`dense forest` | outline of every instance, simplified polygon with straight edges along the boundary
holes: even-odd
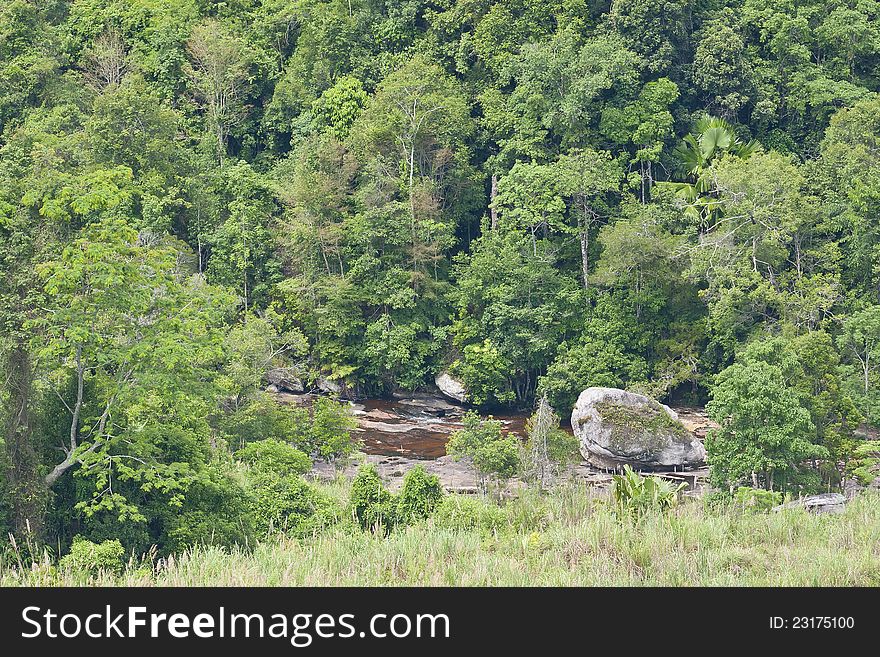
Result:
[[[319,523],[333,506],[299,478],[314,458],[333,459],[352,450],[345,408],[328,397],[309,411],[277,407],[263,392],[267,367],[297,368],[307,385],[329,387],[353,398],[419,390],[445,370],[462,381],[476,407],[530,409],[543,397],[564,418],[581,390],[592,385],[632,389],[662,400],[705,404],[722,426],[707,442],[713,482],[721,491],[740,485],[794,492],[838,489],[846,478],[866,477],[877,457],[878,443],[865,439],[880,417],[880,1],[865,0],[0,0],[0,409],[3,431],[0,530],[66,550],[75,535],[168,552],[199,542],[246,543],[267,526],[279,498]]]

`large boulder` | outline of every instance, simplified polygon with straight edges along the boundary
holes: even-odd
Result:
[[[448,372],[444,371],[437,374],[435,378],[435,384],[443,395],[460,403],[466,402],[467,398],[467,393],[464,385],[460,380],[456,379]]]
[[[706,459],[706,451],[701,442],[685,428],[674,411],[649,397],[615,388],[591,387],[581,393],[572,412],[571,421],[574,433],[580,443],[580,450],[585,459],[598,467],[615,468],[623,465],[652,470],[668,470],[702,466]]]
[[[300,394],[306,390],[302,380],[299,375],[299,370],[295,368],[274,368],[267,370],[266,379],[270,386],[274,387],[274,391],[281,391]]]

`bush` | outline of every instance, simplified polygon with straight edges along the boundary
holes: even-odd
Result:
[[[179,552],[193,545],[211,545],[227,547],[248,544],[253,538],[253,521],[248,506],[249,498],[245,484],[239,473],[227,464],[216,463],[202,471],[187,489],[182,506],[165,506],[160,515],[165,531],[159,537],[158,545],[163,553]]]
[[[543,488],[550,484],[564,466],[579,459],[579,442],[576,437],[559,428],[560,419],[548,402],[546,395],[540,399],[536,411],[526,423],[527,441],[522,450],[521,459],[521,473],[524,480]]]
[[[757,512],[764,512],[772,510],[772,508],[783,503],[784,499],[783,493],[748,487],[740,487],[735,491],[734,500],[736,504],[744,509],[748,509]]]
[[[361,467],[352,482],[349,505],[350,511],[362,529],[387,533],[394,527],[395,514],[394,498],[383,484],[374,465],[366,465]]]
[[[311,423],[307,409],[280,403],[265,393],[257,393],[248,400],[246,404],[223,418],[221,422],[221,429],[233,438],[232,443],[242,446],[255,441],[269,439],[286,443],[301,447],[310,443],[309,430]]]
[[[448,453],[457,459],[466,456],[471,458],[481,480],[481,485],[485,486],[486,477],[495,477],[501,479],[508,479],[517,473],[520,463],[520,443],[515,436],[502,433],[501,422],[490,418],[484,421],[476,412],[470,411],[464,414],[463,420],[464,428],[453,433],[446,447]]]
[[[327,462],[350,456],[357,448],[357,443],[352,440],[351,433],[356,426],[356,422],[350,413],[347,405],[325,397],[319,397],[314,401],[310,439],[311,452]]]
[[[620,511],[638,516],[650,511],[662,512],[676,505],[678,501],[678,493],[687,486],[683,483],[676,486],[667,480],[657,477],[644,477],[634,471],[627,465],[624,469],[624,475],[613,475],[612,496],[617,506]]]
[[[427,474],[423,466],[419,465],[405,474],[402,488],[396,500],[396,522],[405,525],[427,518],[434,512],[444,495],[443,489],[437,476]]]
[[[95,543],[80,536],[76,536],[67,555],[63,556],[59,562],[59,568],[64,571],[86,573],[94,575],[104,572],[118,574],[123,570],[125,550],[118,539],[106,540],[100,543]]]
[[[338,521],[341,512],[333,500],[321,494],[300,477],[295,475],[280,475],[274,472],[262,471],[255,474],[252,479],[252,496],[250,509],[257,534],[261,539],[277,533],[298,537],[312,535],[328,527]]]
[[[280,476],[291,474],[304,474],[311,470],[312,464],[308,456],[298,449],[287,443],[274,439],[264,439],[249,444],[236,452],[235,456],[241,461],[261,470],[274,473]]]
[[[506,516],[503,510],[494,504],[483,499],[471,496],[455,494],[447,496],[440,502],[433,516],[433,521],[435,525],[442,528],[460,531],[482,530],[487,531],[495,531],[506,524]]]

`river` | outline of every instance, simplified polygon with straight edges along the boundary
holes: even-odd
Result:
[[[410,459],[431,460],[443,457],[446,453],[445,446],[451,434],[462,427],[462,419],[466,408],[431,393],[396,394],[392,399],[367,399],[350,402],[353,415],[357,418],[356,438],[360,440],[364,453],[383,456],[398,456]],[[702,409],[677,406],[676,411],[686,427],[702,438],[710,424]],[[526,422],[528,414],[524,412],[504,412],[491,415],[502,423],[503,430],[524,439]],[[273,394],[279,402],[301,405],[310,403],[312,396],[307,394],[291,394],[278,392]],[[562,427],[570,433],[571,427],[567,415],[562,418]]]

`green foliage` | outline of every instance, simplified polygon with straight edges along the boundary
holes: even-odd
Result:
[[[625,388],[631,384],[647,379],[647,364],[644,359],[635,354],[628,326],[621,321],[594,318],[585,323],[582,334],[577,343],[561,345],[555,360],[548,368],[545,376],[541,378],[539,390],[547,394],[549,402],[555,407],[567,411],[573,407],[579,393],[587,387],[595,386]]]
[[[46,370],[49,384],[59,390],[66,408],[72,413],[56,429],[67,436],[64,459],[55,463],[47,481],[50,485],[72,468],[80,481],[89,481],[92,490],[74,503],[86,518],[113,513],[120,522],[147,523],[147,507],[161,500],[172,508],[183,505],[188,488],[209,470],[211,432],[205,419],[217,397],[211,369],[219,362],[223,315],[229,298],[221,291],[175,273],[175,251],[166,247],[151,247],[140,244],[136,232],[121,221],[110,220],[85,227],[82,237],[64,248],[57,259],[46,262],[39,267],[52,313],[31,323],[35,351]]]
[[[470,411],[463,416],[463,428],[453,433],[446,445],[447,453],[456,458],[470,457],[484,485],[487,478],[508,479],[516,474],[519,466],[519,442],[515,436],[502,433],[501,422],[490,418],[484,421],[476,412]]]
[[[555,251],[546,239],[538,239],[538,233],[527,234],[516,231],[496,230],[483,235],[473,247],[470,259],[460,258],[456,266],[457,286],[453,293],[460,317],[453,326],[453,341],[465,355],[458,368],[467,389],[482,403],[524,401],[531,398],[540,376],[552,360],[560,343],[572,326],[576,315],[578,289],[577,280],[556,268]]]
[[[527,421],[526,426],[527,440],[520,455],[520,468],[524,480],[542,487],[547,486],[559,473],[563,467],[579,459],[579,442],[576,437],[560,428],[560,419],[549,403],[546,396],[542,396],[533,415]]]
[[[237,409],[221,416],[218,424],[239,444],[244,446],[255,441],[267,441],[269,445],[284,444],[306,456],[331,462],[347,458],[356,451],[358,444],[351,436],[356,423],[346,403],[339,402],[327,397],[315,397],[311,409],[284,404],[263,393],[254,395]]]
[[[335,402],[319,401],[312,411],[279,406],[261,393],[267,368],[295,369],[307,385],[322,375],[357,397],[416,390],[447,368],[463,381],[475,405],[531,408],[543,396],[564,415],[582,388],[592,385],[635,387],[667,401],[702,403],[714,389],[716,416],[725,426],[711,442],[715,483],[804,490],[839,486],[863,459],[853,427],[880,419],[876,317],[880,284],[880,92],[878,2],[626,0],[600,3],[512,0],[484,3],[230,2],[0,2],[0,398],[10,530],[66,545],[75,526],[93,540],[118,536],[126,548],[166,550],[195,542],[242,543],[254,532],[242,514],[244,489],[230,452],[262,439],[288,444],[313,458],[343,459],[352,452],[350,417]],[[515,440],[490,440],[475,458],[487,472],[510,471]],[[745,383],[754,374],[782,400]]]
[[[248,396],[261,389],[267,370],[276,367],[282,367],[289,361],[303,356],[308,350],[308,344],[304,335],[297,328],[282,332],[278,327],[282,319],[271,310],[262,317],[250,315],[239,325],[233,326],[226,335],[223,346],[227,360],[225,372],[229,379],[228,386],[236,404],[241,405]]]
[[[463,531],[480,530],[486,532],[492,532],[502,527],[507,522],[503,509],[486,499],[472,496],[455,494],[446,496],[439,504],[433,517],[433,521],[436,526],[457,531]]]
[[[404,478],[402,487],[396,498],[395,521],[400,524],[407,525],[430,517],[442,502],[444,494],[437,475],[428,475],[423,466],[419,465],[407,472]]]
[[[613,475],[612,496],[619,512],[639,517],[651,512],[662,512],[675,506],[678,502],[679,493],[687,486],[683,483],[676,485],[668,480],[655,476],[643,477],[629,467],[625,466],[623,475]]]
[[[346,138],[352,126],[362,112],[368,101],[368,97],[359,80],[352,77],[342,77],[331,87],[324,92],[312,105],[315,126],[320,131],[326,131],[340,141]]]
[[[867,440],[858,444],[853,451],[852,457],[851,468],[852,475],[856,477],[859,483],[866,485],[872,484],[877,477],[880,476],[880,441],[876,440]]]
[[[703,117],[696,122],[693,132],[687,135],[674,151],[680,172],[689,178],[689,182],[667,183],[667,187],[673,190],[683,206],[685,216],[694,222],[708,224],[718,217],[722,206],[714,187],[712,162],[726,155],[744,159],[749,158],[756,147],[756,142],[743,142],[736,136],[733,126],[723,119],[716,117]]]
[[[156,517],[162,519],[167,536],[163,536],[159,546],[163,552],[180,552],[194,545],[227,547],[252,545],[254,535],[254,518],[248,507],[249,501],[246,483],[229,464],[219,461],[187,489],[186,503],[178,509],[172,507],[167,509],[160,507],[152,511]],[[141,543],[141,549],[148,549]]]
[[[874,424],[880,420],[880,395],[878,383],[878,377],[880,358],[880,306],[875,305],[867,307],[844,320],[841,334],[837,338],[844,355],[852,365],[853,396],[858,400],[862,411]]]
[[[248,511],[253,520],[258,538],[265,538],[277,533],[298,537],[312,535],[325,529],[338,521],[341,516],[341,510],[335,501],[319,492],[298,476],[289,472],[283,472],[265,467],[256,467],[249,476],[250,496]]]
[[[783,503],[784,497],[783,493],[754,488],[746,486],[741,486],[736,489],[734,496],[734,500],[736,505],[748,510],[756,512],[766,512]]]
[[[356,427],[356,423],[348,408],[348,404],[337,402],[324,396],[315,399],[312,411],[312,422],[309,440],[311,448],[311,453],[315,453],[324,460],[330,462],[348,457],[356,451],[358,445],[351,437],[352,430]]]
[[[240,446],[263,439],[292,444],[311,455],[310,420],[308,411],[303,408],[280,403],[263,392],[250,396],[247,402],[221,415],[218,420],[218,425],[230,438],[231,445]]]
[[[104,572],[114,574],[120,573],[124,567],[125,549],[119,540],[106,540],[100,543],[95,543],[77,535],[71,545],[69,552],[59,560],[59,568],[64,571],[91,574],[95,575]]]
[[[281,476],[288,474],[304,474],[311,470],[312,465],[308,456],[288,443],[273,439],[265,439],[249,443],[235,453],[235,457],[241,462],[249,464],[252,468]]]
[[[719,486],[733,486],[751,480],[769,490],[789,490],[798,488],[798,474],[807,459],[828,458],[828,449],[812,442],[816,429],[807,410],[800,405],[797,395],[786,383],[781,368],[761,361],[745,365],[737,363],[727,368],[718,375],[712,398],[707,407],[711,417],[721,425],[721,429],[711,431],[706,443],[713,481]]]
[[[387,533],[394,527],[396,520],[395,500],[391,493],[384,486],[375,467],[371,465],[366,465],[361,467],[352,481],[349,502],[349,508],[352,515],[363,530]]]

